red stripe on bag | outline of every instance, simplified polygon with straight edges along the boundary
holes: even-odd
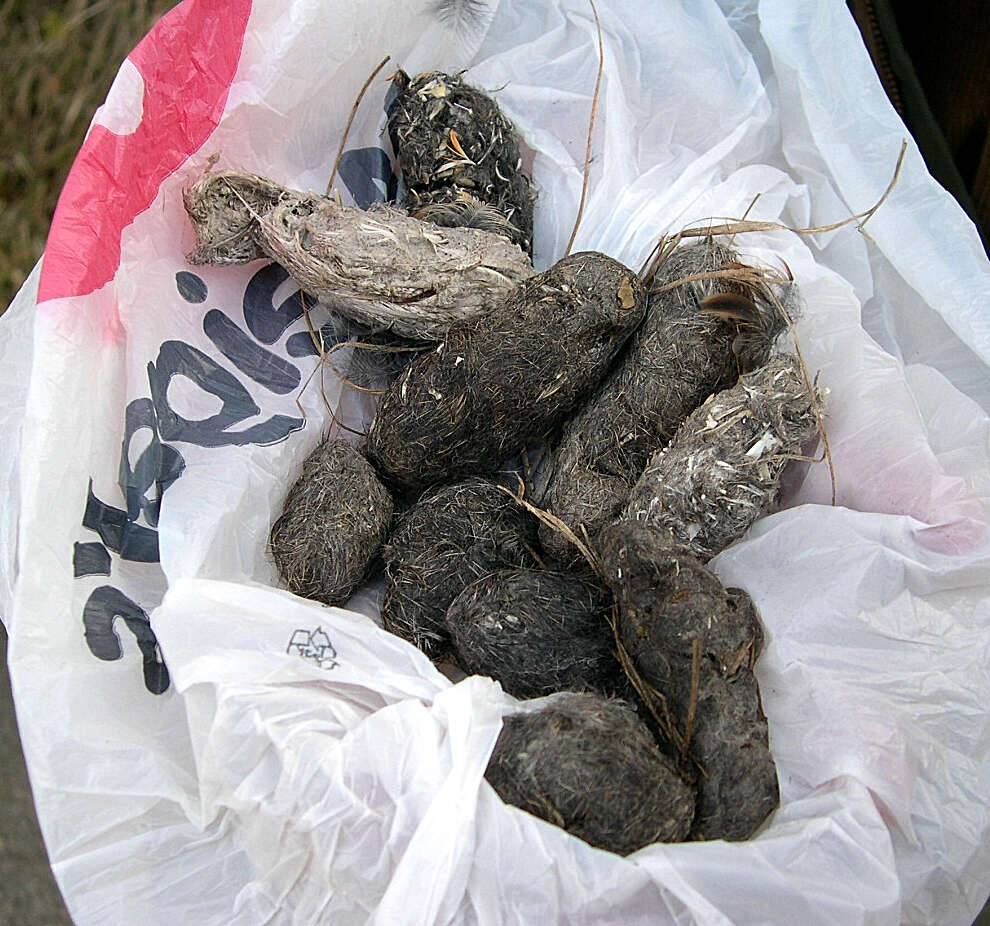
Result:
[[[37,301],[85,295],[98,289],[114,277],[120,261],[122,231],[153,201],[162,182],[206,141],[219,122],[236,72],[252,0],[226,0],[221,6],[211,0],[188,0],[161,19],[128,57],[144,80],[143,113],[139,127],[130,135],[117,135],[101,125],[94,126],[74,161],[56,208],[46,247]]]

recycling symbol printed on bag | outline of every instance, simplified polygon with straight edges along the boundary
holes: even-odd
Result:
[[[329,637],[320,625],[312,631],[301,629],[294,630],[285,653],[298,656],[314,663],[321,668],[329,670],[336,668],[340,663],[336,660],[337,652]]]

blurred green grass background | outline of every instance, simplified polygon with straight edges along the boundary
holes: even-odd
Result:
[[[0,312],[4,311],[43,251],[57,198],[96,109],[103,102],[120,64],[161,15],[175,5],[175,0],[0,0],[0,111],[5,115],[0,124],[0,265]]]

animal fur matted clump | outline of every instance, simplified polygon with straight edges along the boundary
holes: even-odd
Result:
[[[607,579],[620,610],[618,630],[623,644],[639,669],[648,673],[661,692],[672,686],[669,659],[671,655],[691,660],[696,643],[701,643],[703,655],[715,662],[722,673],[732,675],[741,667],[752,668],[763,647],[764,637],[761,623],[749,595],[742,589],[729,589],[686,548],[675,545],[667,532],[642,522],[622,520],[602,531],[600,552]]]
[[[776,769],[769,747],[769,732],[752,668],[763,644],[763,631],[751,599],[741,589],[726,589],[695,557],[672,545],[668,533],[645,524],[624,520],[602,531],[601,559],[618,608],[617,635],[641,679],[663,698],[661,706],[671,713],[681,739],[677,744],[697,767],[698,810],[691,832],[699,839],[747,839],[780,803]]]
[[[609,701],[593,694],[564,694],[539,712],[507,716],[484,776],[504,801],[562,828],[594,846],[626,856],[650,843],[680,841],[688,835],[695,808],[694,790],[680,778],[672,763],[660,753],[644,723],[621,702]]]
[[[733,676],[723,676],[710,660],[702,660],[699,669],[699,682],[695,700],[693,734],[690,744],[691,753],[703,771],[698,780],[698,805],[691,835],[700,839],[744,840],[750,838],[779,805],[780,797],[776,769],[770,750],[767,720],[762,708],[758,683],[751,669],[742,666]],[[681,687],[676,703],[681,707],[690,698]]]
[[[614,636],[608,621],[611,601],[601,586],[563,572],[531,569],[503,569],[483,577],[466,588],[451,604],[445,617],[458,662],[466,672],[495,678],[507,692],[519,698],[534,698],[561,691],[596,691],[614,696],[626,691],[626,680],[615,654]]]
[[[258,218],[269,211],[283,196],[291,195],[291,191],[260,176],[244,172],[224,172],[208,174],[183,194],[184,205],[196,232],[196,248],[187,256],[190,263],[221,265],[246,263],[265,256],[265,251],[259,239]]]
[[[665,445],[688,414],[712,394],[732,385],[740,375],[766,362],[775,339],[784,328],[784,318],[762,289],[723,279],[701,279],[665,289],[677,281],[712,272],[743,269],[734,251],[710,239],[697,244],[677,248],[654,270],[646,316],[628,344],[621,362],[596,392],[566,424],[560,441],[553,454],[547,508],[581,537],[583,528],[593,542],[599,531],[619,515],[651,455]],[[565,560],[574,556],[564,537],[545,526],[541,528],[541,540],[549,553]]]
[[[781,473],[791,458],[798,455],[818,428],[815,402],[796,356],[784,354],[772,358],[765,366],[741,377],[736,385],[711,397],[688,417],[668,446],[652,457],[632,491],[624,513],[627,518],[646,521],[664,528],[705,562],[741,536],[777,499]]]
[[[444,620],[449,605],[468,585],[488,573],[506,567],[527,567],[537,565],[532,552],[536,542],[535,519],[493,482],[479,477],[429,492],[400,517],[384,549],[386,595],[381,613],[385,628],[411,642],[434,659],[446,655],[451,645]]]
[[[287,495],[283,511],[271,530],[270,546],[278,571],[289,589],[299,595],[328,604],[344,602],[365,577],[369,566],[380,550],[391,522],[393,507],[392,498],[364,457],[351,445],[341,439],[328,439],[319,445],[304,462],[302,473]]]
[[[634,271],[598,252],[575,253],[516,287],[504,301],[483,317],[453,325],[437,349],[414,360],[383,398],[368,435],[368,454],[387,481],[408,490],[470,474],[490,472],[529,442],[544,437],[598,384],[622,345],[643,316],[646,302],[645,289]]]
[[[478,224],[506,235],[528,252],[532,251],[533,210],[534,196],[529,178],[523,170],[516,130],[489,95],[465,83],[459,76],[434,71],[411,78],[400,69],[392,79],[397,94],[389,108],[388,131],[407,191],[402,203],[415,215],[445,225]]]
[[[290,191],[248,174],[225,172],[207,175],[185,194],[186,208],[196,227],[198,246],[189,256],[190,261],[232,263],[265,255],[279,263],[302,288],[330,309],[371,328],[388,329],[408,338],[437,341],[452,323],[484,314],[511,291],[516,283],[534,274],[529,258],[504,236],[477,228],[444,228],[383,204],[364,210],[340,204],[330,197]],[[225,236],[236,232],[229,246]]]

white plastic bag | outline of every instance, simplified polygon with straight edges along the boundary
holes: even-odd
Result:
[[[323,190],[355,92],[385,52],[408,71],[468,68],[467,80],[493,91],[528,146],[539,198],[534,239],[539,268],[560,256],[577,210],[598,46],[586,0],[473,0],[459,25],[440,20],[433,0],[322,4],[300,0],[229,0],[223,6],[188,0],[163,20],[126,62],[82,149],[58,208],[44,263],[0,324],[0,474],[0,595],[19,722],[45,840],[69,910],[79,924],[141,924],[894,923],[969,924],[988,894],[990,638],[990,376],[990,270],[971,223],[927,174],[911,142],[898,184],[862,235],[850,228],[808,239],[782,232],[737,238],[748,257],[790,266],[807,303],[798,331],[809,364],[830,391],[828,427],[839,484],[835,508],[825,466],[806,467],[782,507],[714,561],[721,577],[752,592],[770,640],[757,668],[781,785],[781,807],[754,840],[650,846],[625,859],[598,850],[501,802],[481,777],[504,712],[520,707],[486,678],[450,684],[421,653],[376,626],[374,596],[358,596],[353,611],[325,608],[281,591],[265,545],[269,526],[304,458],[330,423],[323,397],[355,428],[370,412],[328,374],[320,386],[296,289],[274,265],[192,269],[183,258],[193,242],[180,197],[212,158],[296,187]],[[850,16],[839,0],[599,0],[606,54],[588,202],[576,247],[600,249],[637,268],[659,235],[712,216],[749,214],[797,226],[830,223],[873,204],[888,184],[905,130],[884,97]],[[377,82],[360,110],[341,172],[341,191],[363,206],[387,192],[391,178],[380,140],[382,83]]]

